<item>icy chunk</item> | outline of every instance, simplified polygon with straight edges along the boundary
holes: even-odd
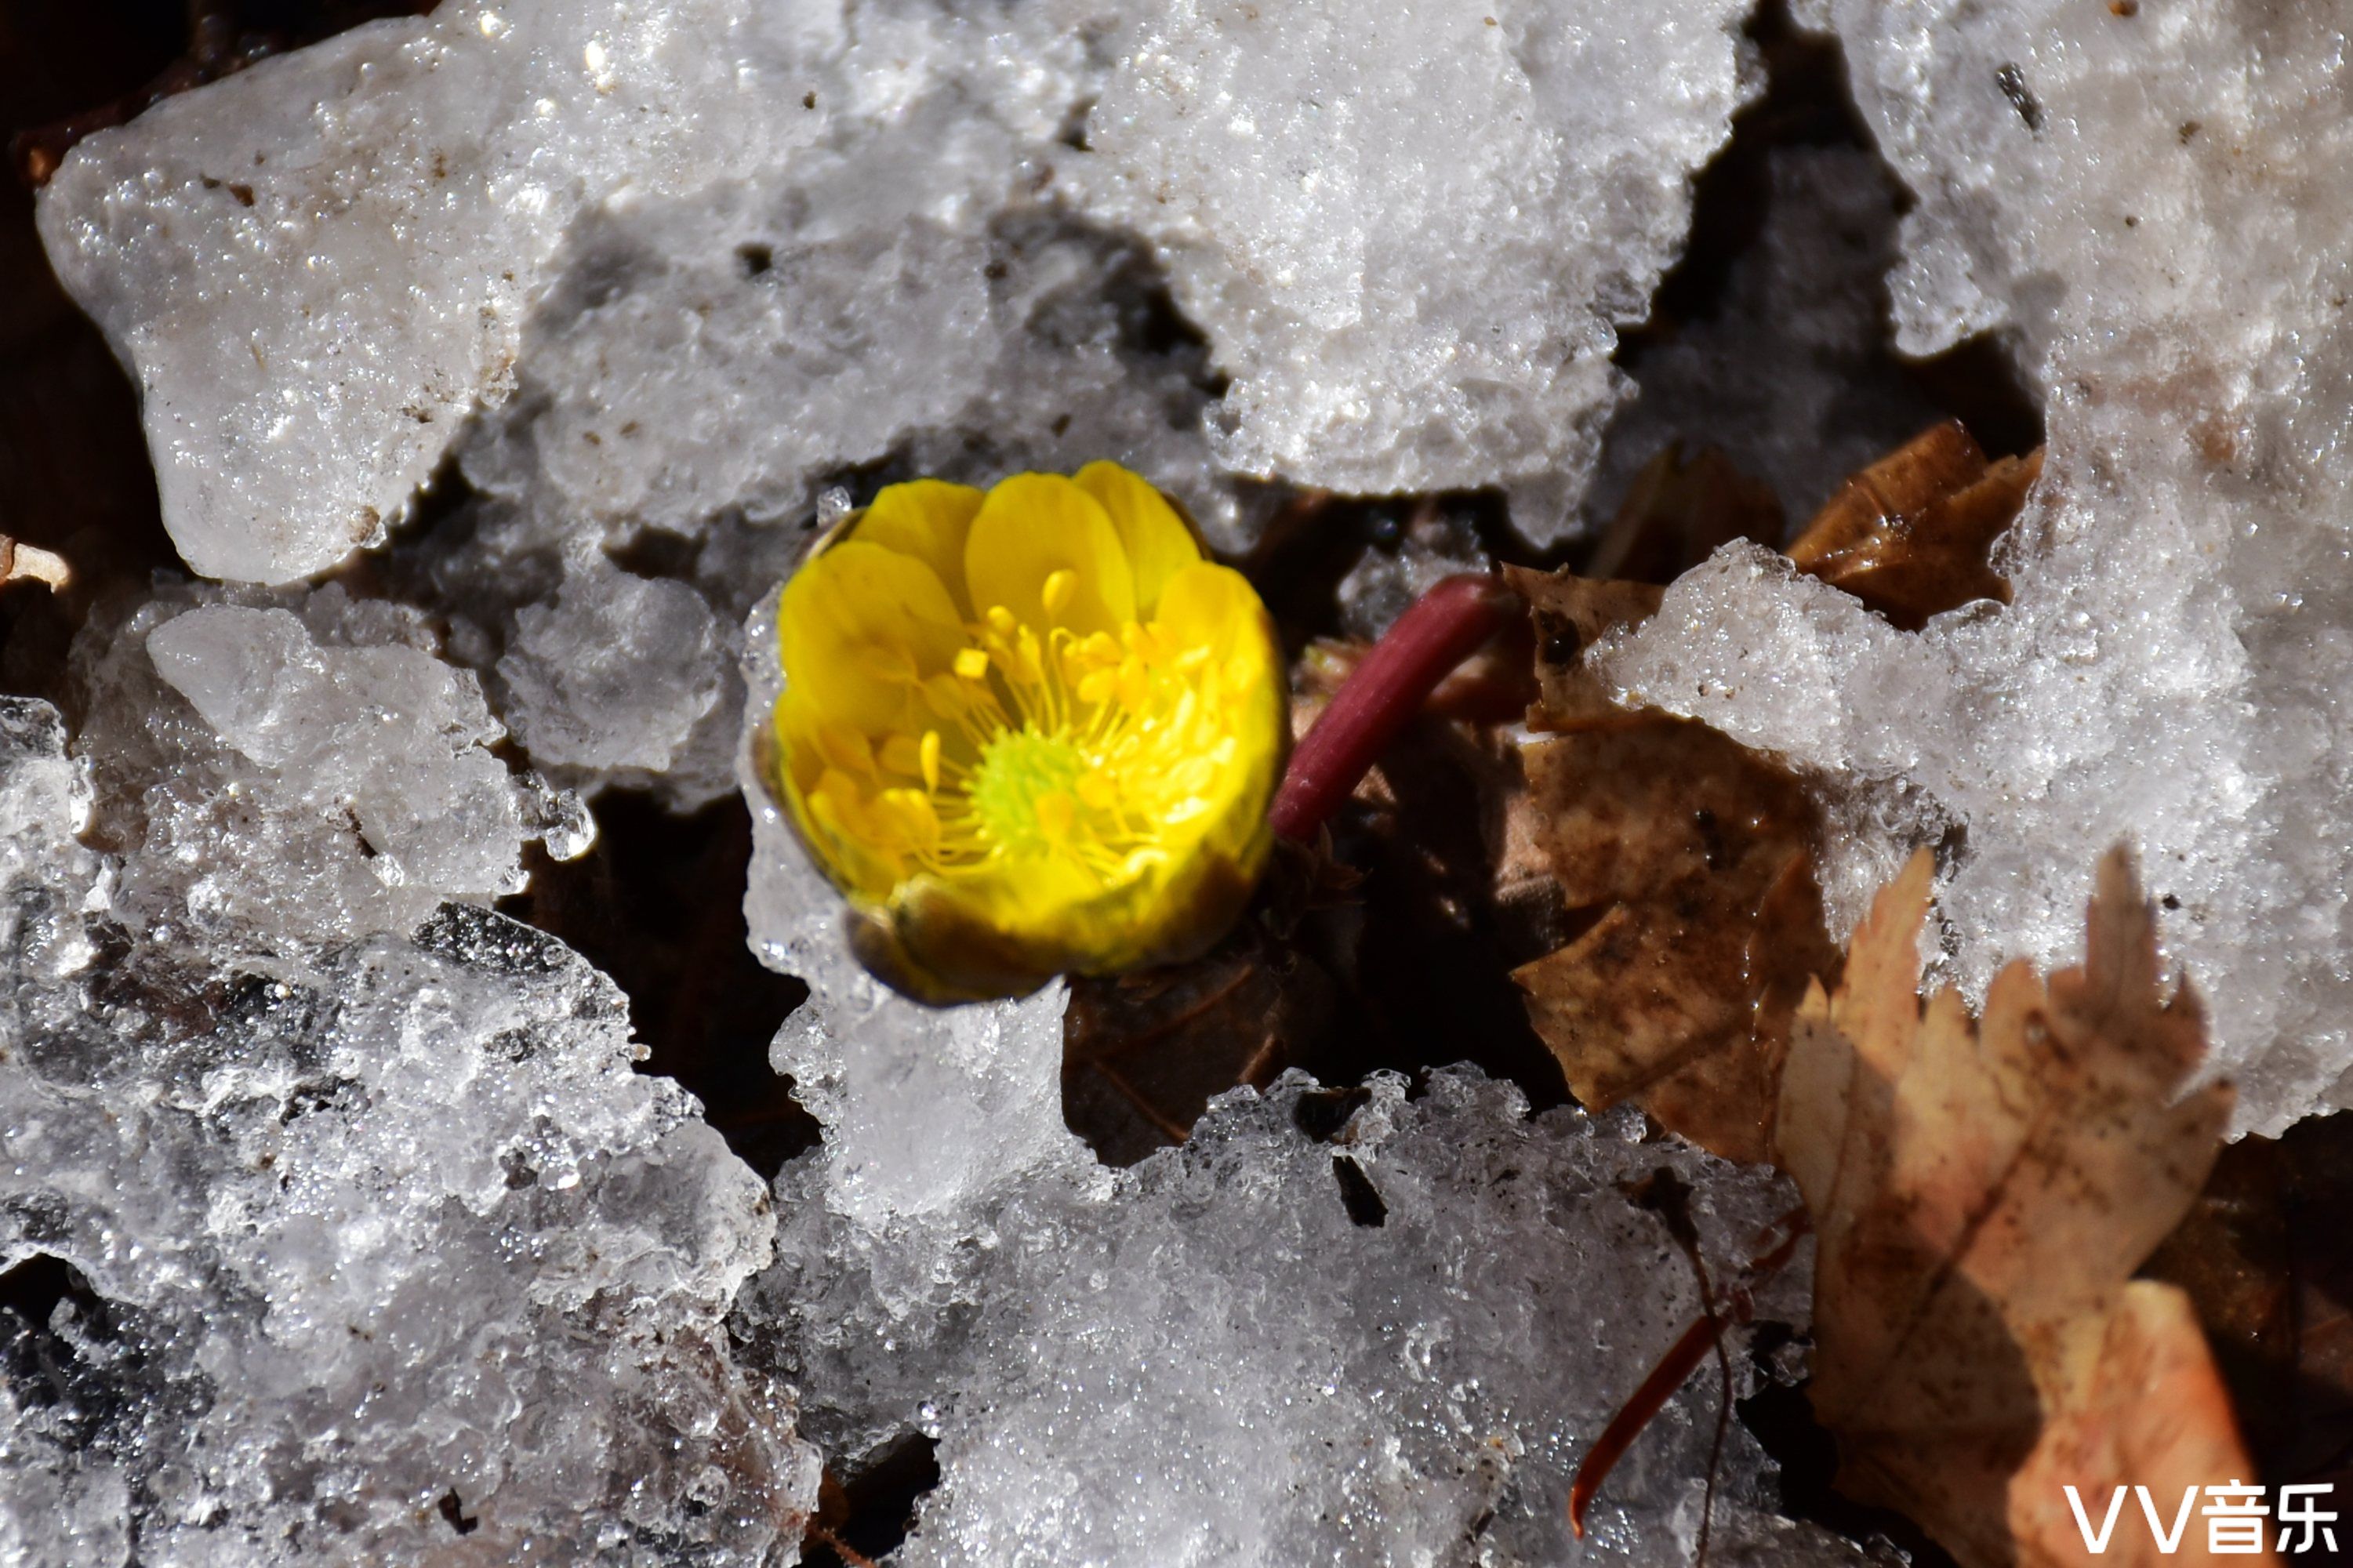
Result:
[[[2003,552],[2015,605],[1963,611],[1908,637],[1871,623],[1835,595],[1735,553],[1676,590],[1659,619],[1602,659],[1626,694],[1697,717],[1821,772],[1851,831],[1831,838],[1828,879],[1840,921],[1854,917],[1863,887],[1912,843],[1942,844],[1952,973],[1974,991],[2012,955],[2053,965],[2075,955],[2094,861],[2119,838],[2138,847],[2168,952],[2210,1002],[2218,1070],[2239,1083],[2238,1129],[2274,1132],[2303,1113],[2353,1104],[2353,817],[2342,780],[2353,737],[2341,673],[2353,634],[2346,533],[2353,465],[2343,430],[2353,374],[2353,207],[2344,197],[2345,58],[2336,20],[2311,7],[2199,12],[2023,3],[1983,9],[1906,9],[1836,0],[1818,8],[1843,39],[1859,101],[1882,149],[1916,195],[1893,289],[1900,346],[1920,353],[1998,328],[2045,402],[2050,449],[2042,478]]]
[[[87,1425],[81,1411],[42,1394],[49,1391],[29,1386],[20,1394],[15,1363],[32,1359],[34,1331],[16,1323],[11,1313],[0,1310],[0,1363],[11,1375],[0,1384],[0,1560],[14,1564],[118,1563],[132,1561],[131,1501],[124,1469],[90,1451],[81,1429]]]
[[[609,0],[451,1],[427,17],[369,26],[164,104],[76,148],[43,195],[42,227],[57,268],[137,374],[173,535],[201,574],[277,582],[318,570],[382,536],[473,413],[515,400],[515,425],[475,444],[468,471],[505,496],[536,486],[555,516],[690,531],[733,508],[763,521],[798,511],[820,478],[883,458],[1006,470],[1113,456],[1180,493],[1222,545],[1240,540],[1200,424],[1217,394],[1120,230],[1142,234],[1175,268],[1178,294],[1237,377],[1222,461],[1245,472],[1363,490],[1511,484],[1535,533],[1557,531],[1619,386],[1607,363],[1615,321],[1638,316],[1685,226],[1688,174],[1715,150],[1745,89],[1732,0],[1681,0],[1630,33],[1600,0],[1514,0],[1495,14],[1190,5],[1171,13],[1075,0],[966,16],[921,4],[754,7],[737,0],[618,7]]]
[[[536,762],[576,767],[667,770],[677,749],[720,698],[723,633],[705,600],[681,582],[640,578],[617,570],[600,556],[593,556],[567,576],[553,603],[531,604],[518,614],[515,636],[499,667],[509,694],[506,714]]]
[[[972,1381],[941,1419],[942,1479],[901,1560],[911,1564],[1049,1560],[1060,1541],[1084,1540],[1096,1562],[1382,1564],[1440,1561],[1474,1540],[1497,1562],[1574,1561],[1564,1506],[1578,1454],[1698,1309],[1697,1286],[1662,1224],[1625,1189],[1662,1170],[1691,1184],[1705,1244],[1724,1268],[1790,1199],[1779,1185],[1683,1150],[1606,1141],[1573,1111],[1529,1121],[1515,1089],[1442,1072],[1418,1102],[1393,1076],[1374,1081],[1370,1101],[1331,1144],[1301,1131],[1306,1079],[1223,1100],[1187,1144],[1126,1172],[1108,1205],[1023,1211],[972,1338]],[[1703,1379],[1664,1415],[1605,1493],[1597,1532],[1636,1562],[1683,1561],[1665,1522],[1706,1463],[1717,1390]],[[1726,1497],[1758,1503],[1761,1458],[1742,1436],[1718,1484]]]
[[[0,1047],[0,1111],[11,1158],[0,1171],[0,1268],[46,1267],[64,1282],[46,1321],[0,1320],[0,1544],[42,1562],[240,1563],[765,1562],[797,1542],[818,1473],[782,1390],[737,1362],[721,1318],[739,1285],[772,1256],[769,1197],[671,1082],[636,1074],[624,1001],[615,987],[553,940],[482,911],[450,905],[408,939],[379,935],[294,966],[213,969],[115,931],[106,968],[58,962],[105,900],[98,858],[72,841],[77,790],[54,712],[14,699],[0,704],[0,809],[6,829],[0,981],[12,1007]]]
[[[344,940],[374,931],[406,931],[447,899],[483,901],[522,889],[522,846],[544,837],[554,849],[586,847],[577,810],[531,780],[519,780],[487,748],[504,735],[473,677],[441,661],[422,615],[385,603],[354,601],[332,585],[311,594],[230,599],[216,590],[164,590],[115,623],[95,622],[77,645],[90,719],[79,748],[108,784],[100,836],[123,857],[115,912],[141,927],[249,944]]]
[[[32,984],[0,993],[0,1016],[18,1030],[47,1026],[37,1009],[52,986],[79,973],[95,956],[82,915],[103,905],[99,858],[69,837],[87,828],[93,805],[88,776],[67,757],[63,721],[49,704],[19,698],[0,698],[0,888],[6,889],[6,901],[0,904],[0,961]]]
[[[935,102],[910,119],[802,155],[785,170],[686,200],[645,202],[584,226],[561,259],[563,276],[527,330],[518,399],[462,453],[475,483],[624,537],[648,525],[691,536],[731,509],[758,521],[805,521],[821,479],[894,457],[910,470],[985,483],[1024,468],[1067,470],[1106,455],[1130,464],[1187,500],[1208,526],[1230,532],[1233,500],[1214,479],[1199,415],[1208,401],[1198,348],[1155,337],[1153,269],[1130,244],[1041,206],[1013,178],[1039,155],[1000,124]]]
[[[810,1292],[802,1243],[820,1243],[856,1265],[874,1244],[846,1224],[788,1226],[787,1257],[745,1297],[738,1316],[802,1384],[813,1432],[843,1444],[909,1428],[934,1436],[943,1473],[897,1563],[1066,1562],[1076,1542],[1102,1564],[1493,1562],[1689,1563],[1720,1391],[1713,1378],[1695,1379],[1644,1436],[1606,1488],[1583,1548],[1567,1534],[1565,1496],[1584,1449],[1698,1309],[1693,1269],[1636,1191],[1645,1180],[1684,1184],[1714,1270],[1735,1268],[1795,1197],[1781,1183],[1676,1145],[1616,1139],[1573,1110],[1530,1120],[1516,1090],[1461,1069],[1436,1074],[1419,1100],[1393,1076],[1345,1096],[1293,1074],[1264,1097],[1242,1090],[1218,1102],[1187,1145],[1155,1155],[1097,1189],[1034,1182],[985,1210],[921,1309],[886,1311],[839,1265]],[[1717,1476],[1712,1550],[1772,1541],[1790,1562],[1856,1561],[1852,1547],[1772,1515],[1769,1464],[1736,1421]],[[1767,1315],[1802,1310],[1803,1268],[1773,1287]],[[1757,1374],[1736,1355],[1739,1395]]]
[[[923,430],[984,435],[1018,464],[1024,438],[1184,471],[1201,469],[1200,390],[1127,363],[1162,359],[1057,306],[1117,270],[1100,257],[1053,254],[1025,267],[1025,238],[991,239],[997,216],[1036,214],[1061,128],[1101,76],[1086,40],[1109,24],[1074,3],[968,20],[924,5],[752,7],[739,0],[691,0],[659,7],[531,0],[503,6],[449,3],[424,18],[364,27],[167,104],[75,150],[44,195],[43,231],[67,285],[107,329],[142,385],[167,521],[191,565],[209,575],[280,581],[323,567],[382,534],[473,412],[522,392],[526,453],[476,464],[490,484],[543,469],[547,501],[608,521],[690,528],[732,507],[767,520],[797,509],[811,474],[875,460]]]
[[[555,244],[583,209],[640,189],[677,191],[776,161],[816,132],[817,117],[780,112],[807,89],[796,61],[839,35],[839,9],[819,2],[755,13],[744,0],[683,0],[656,7],[595,0],[451,0],[428,16],[365,26],[154,107],[129,128],[96,133],[70,153],[43,195],[43,233],[65,285],[105,329],[139,381],[167,525],[190,564],[206,575],[278,582],[317,571],[383,535],[475,405],[510,389],[521,329]]]
[[[1623,383],[1609,363],[1616,323],[1640,318],[1688,222],[1687,177],[1716,150],[1750,85],[1736,40],[1746,5],[1698,0],[1647,7],[1638,28],[1605,0],[1502,0],[1490,6],[1247,5],[1237,0],[1185,0],[1146,16],[1120,43],[1120,66],[1087,123],[1103,167],[1079,171],[1091,205],[1149,236],[1168,261],[1180,303],[1206,330],[1233,384],[1219,413],[1222,458],[1239,470],[1360,493],[1508,485],[1520,528],[1538,541],[1560,536]]]

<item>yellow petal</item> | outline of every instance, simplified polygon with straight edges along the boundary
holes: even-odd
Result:
[[[774,713],[774,729],[777,745],[777,756],[787,777],[786,781],[797,790],[805,791],[814,787],[826,763],[817,735],[821,721],[813,705],[796,689],[787,688],[778,700]]]
[[[1131,563],[1137,612],[1145,617],[1153,615],[1167,582],[1180,570],[1203,559],[1199,548],[1184,521],[1158,490],[1127,468],[1110,461],[1097,461],[1081,468],[1072,480],[1103,506],[1120,536]]]
[[[819,718],[815,727],[815,737],[818,751],[831,767],[851,774],[869,774],[873,771],[874,760],[872,749],[864,732],[850,726]]]
[[[964,616],[974,613],[964,589],[965,546],[970,527],[982,504],[983,493],[975,488],[933,479],[921,479],[886,487],[876,497],[854,528],[852,538],[914,558],[931,567]]]
[[[779,605],[779,636],[785,677],[825,719],[877,734],[900,727],[914,692],[909,682],[945,670],[965,641],[959,613],[935,574],[922,561],[852,538],[809,561],[787,582]]]
[[[1083,637],[1099,631],[1114,633],[1134,615],[1134,578],[1125,550],[1104,508],[1067,477],[1026,473],[1005,480],[989,490],[965,541],[965,578],[976,610],[983,614],[999,605],[1041,634],[1058,624]],[[1043,601],[1047,581],[1065,569],[1072,574],[1071,597],[1059,615],[1050,615]]]
[[[1198,561],[1174,574],[1164,588],[1155,618],[1154,631],[1174,652],[1174,659],[1182,668],[1188,656],[1221,657],[1255,640],[1248,635],[1264,625],[1264,612],[1248,581],[1230,568]]]
[[[886,900],[903,876],[903,863],[871,835],[864,800],[855,783],[828,769],[807,790],[787,773],[785,779],[786,804],[805,841],[823,848],[817,859],[831,881],[855,903],[871,906]]]
[[[1221,761],[1207,813],[1192,823],[1208,842],[1254,874],[1271,844],[1264,815],[1285,755],[1288,725],[1272,626],[1250,584],[1231,569],[1206,563],[1178,573],[1164,593],[1157,619],[1158,633],[1180,647],[1210,650],[1222,663],[1230,696],[1217,707],[1217,722],[1236,744],[1236,752]]]

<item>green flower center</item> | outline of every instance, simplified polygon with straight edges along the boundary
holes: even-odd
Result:
[[[1063,735],[1046,735],[1026,728],[1004,730],[985,743],[968,784],[972,814],[983,837],[1010,850],[1031,852],[1046,849],[1068,835],[1077,810],[1077,787],[1088,766],[1079,748]]]

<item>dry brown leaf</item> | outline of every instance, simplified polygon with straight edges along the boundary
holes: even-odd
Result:
[[[2043,1396],[2052,1412],[2032,1451],[2009,1486],[2009,1516],[2021,1563],[2080,1562],[2084,1538],[2063,1489],[2074,1485],[2094,1529],[2101,1527],[2116,1486],[2146,1487],[2172,1530],[2182,1498],[2210,1485],[2257,1479],[2258,1472],[2241,1441],[2229,1396],[2188,1295],[2177,1288],[2147,1279],[2125,1284],[2105,1321],[2087,1320],[2079,1331],[2061,1336],[2063,1352],[2045,1371]],[[2200,1519],[2193,1517],[2177,1552],[2160,1554],[2134,1498],[2124,1504],[2105,1557],[2131,1568],[2164,1562],[2211,1560]]]
[[[2189,1215],[2142,1268],[2141,1276],[2181,1286],[2194,1302],[2242,1420],[2246,1440],[2268,1479],[2282,1481],[2353,1486],[2353,1230],[2344,1220],[2353,1210],[2353,1112],[2301,1121],[2279,1140],[2248,1136],[2225,1147]]]
[[[1651,584],[1520,572],[1510,578],[1530,605],[1540,694],[1527,722],[1552,736],[1525,749],[1528,787],[1502,841],[1541,846],[1559,887],[1557,911],[1530,927],[1561,929],[1565,944],[1515,971],[1535,1024],[1579,1099],[1596,1110],[1630,1099],[1667,1127],[1728,1158],[1767,1159],[1780,1068],[1794,1009],[1810,978],[1835,979],[1839,955],[1824,927],[1810,854],[1820,827],[1816,809],[1785,768],[1697,723],[1617,706],[1580,658],[1596,638],[1654,614],[1662,591]],[[1991,463],[1957,423],[1935,426],[1852,479],[1791,549],[1793,560],[1907,626],[1975,597],[2007,597],[2007,585],[1986,566],[1986,550],[2015,517],[2040,457]],[[1646,468],[1596,562],[1627,567],[1694,536],[1729,537],[1765,516],[1753,487],[1714,453],[1686,464],[1672,450]]]
[[[1515,972],[1538,1033],[1553,1049],[1580,1101],[1598,1110],[1631,1098],[1664,1124],[1725,1157],[1753,1162],[1767,1158],[1777,1082],[1795,1008],[1814,974],[1835,973],[1840,958],[1826,937],[1810,855],[1815,812],[1796,783],[1721,735],[1697,723],[1662,719],[1645,727],[1552,738],[1527,750],[1532,804],[1569,911],[1599,911],[1575,941]]]
[[[1970,1568],[2082,1562],[2086,1552],[2063,1487],[2075,1485],[2096,1521],[2116,1486],[2147,1486],[2169,1513],[2183,1489],[2253,1477],[2188,1298],[2170,1286],[2126,1281],[2189,1208],[2212,1164],[2232,1098],[2219,1084],[2180,1093],[2204,1055],[2203,1022],[2193,999],[2161,989],[2150,914],[2122,851],[2102,862],[2083,965],[2042,981],[2023,963],[1997,976],[1978,1023],[1950,989],[1919,1001],[1917,933],[1927,912],[1932,867],[1924,853],[1881,895],[1855,936],[1835,998],[1814,986],[1801,1008],[1780,1088],[1777,1152],[1805,1195],[1818,1236],[1812,1397],[1818,1417],[1840,1438],[1841,1490],[1906,1512]],[[2106,1557],[2155,1563],[2160,1552],[2129,1502]],[[2196,1528],[2168,1561],[2205,1554]]]
[[[1063,1101],[1065,1120],[1111,1164],[1128,1165],[1160,1148],[1183,1142],[1212,1097],[1240,1085],[1261,1088],[1296,1061],[1327,1020],[1334,1005],[1333,982],[1312,959],[1247,921],[1229,940],[1198,961],[1110,978],[1073,977],[1064,1019]]]
[[[1630,1098],[1665,1125],[1727,1158],[1755,1162],[1767,1157],[1775,1090],[1792,1014],[1812,976],[1835,973],[1839,957],[1824,929],[1810,853],[1819,825],[1814,806],[1786,770],[1697,722],[1615,707],[1577,657],[1595,637],[1656,609],[1657,588],[1521,573],[1514,584],[1531,600],[1543,693],[1530,723],[1556,732],[1522,749],[1529,786],[1504,838],[1532,841],[1545,852],[1573,941],[1514,972],[1534,1022],[1582,1103],[1599,1110]]]
[[[1977,443],[1957,422],[1947,420],[1849,479],[1786,552],[1798,568],[1853,594],[1900,626],[1917,630],[1930,616],[1977,599],[2010,600],[2009,585],[1987,563],[1991,544],[2016,518],[2042,467],[2042,452],[1989,462]]]

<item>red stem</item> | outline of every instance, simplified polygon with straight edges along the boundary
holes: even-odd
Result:
[[[1753,1290],[1786,1268],[1812,1226],[1808,1211],[1801,1207],[1789,1211],[1761,1231],[1751,1247],[1778,1238],[1770,1249],[1752,1260],[1729,1293],[1728,1310],[1720,1312],[1710,1301],[1620,1408],[1584,1457],[1572,1481],[1567,1513],[1575,1537],[1584,1539],[1586,1517],[1604,1481],[1635,1440],[1712,1352],[1718,1350],[1726,1321],[1745,1326],[1754,1319]]]
[[[1483,574],[1462,574],[1441,580],[1405,612],[1355,668],[1294,752],[1269,814],[1276,835],[1296,842],[1310,842],[1444,679],[1494,636],[1519,606],[1519,599],[1499,579]]]
[[[1718,1343],[1722,1321],[1712,1312],[1694,1319],[1620,1409],[1586,1454],[1573,1479],[1567,1514],[1576,1539],[1584,1539],[1586,1516],[1599,1488],[1631,1445]]]

